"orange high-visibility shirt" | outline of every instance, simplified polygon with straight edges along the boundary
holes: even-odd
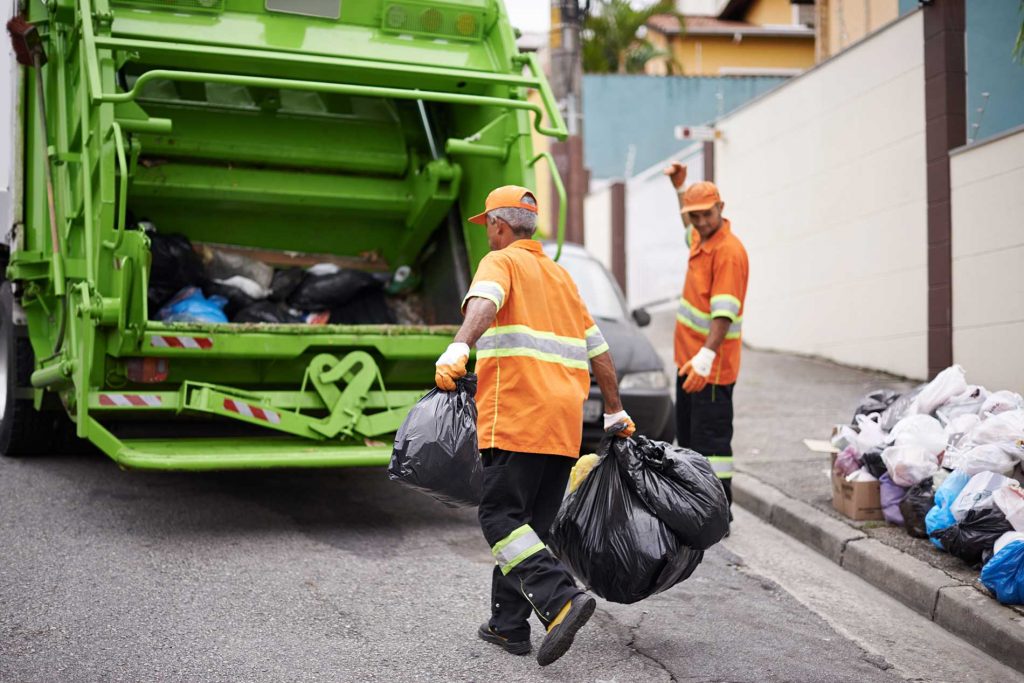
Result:
[[[729,330],[717,353],[709,378],[710,383],[725,385],[734,383],[738,376],[741,352],[742,322],[749,270],[747,253],[739,239],[732,234],[730,222],[723,219],[723,226],[706,242],[702,242],[698,233],[694,230],[685,282],[678,310],[675,334],[675,363],[680,367],[693,357],[706,342],[712,318],[723,317],[732,321]]]
[[[609,350],[567,271],[547,257],[540,242],[523,238],[483,258],[462,307],[472,296],[491,300],[498,308],[495,321],[477,343],[476,366],[477,380],[478,436],[480,449],[499,448],[511,451],[578,457],[582,434],[582,409],[590,388],[589,359]]]

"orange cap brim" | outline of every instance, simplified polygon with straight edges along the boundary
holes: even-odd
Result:
[[[715,201],[711,201],[695,205],[687,206],[682,209],[679,213],[685,213],[693,211],[701,211],[709,209],[715,206],[719,202]]]
[[[486,220],[487,210],[468,219],[469,222],[479,225],[486,225]]]

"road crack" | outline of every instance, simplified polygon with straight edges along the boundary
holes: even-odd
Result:
[[[633,653],[648,661],[667,674],[671,683],[680,683],[675,674],[667,665],[654,655],[644,650],[637,642],[640,630],[649,612],[643,611],[635,625],[624,624],[609,612],[599,609],[598,613],[620,631],[625,640],[625,646]]]

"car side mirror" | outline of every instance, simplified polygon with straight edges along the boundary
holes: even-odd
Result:
[[[647,310],[643,308],[639,308],[632,311],[632,317],[639,327],[644,327],[650,324],[651,320],[651,316]]]

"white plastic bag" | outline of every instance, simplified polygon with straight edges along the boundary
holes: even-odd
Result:
[[[967,436],[967,442],[975,445],[995,443],[1004,444],[1013,444],[1019,440],[1024,439],[1024,410],[1012,410],[997,414],[982,420]]]
[[[990,393],[979,412],[983,416],[995,415],[1009,411],[1024,409],[1024,398],[1019,394],[1005,390]]]
[[[981,472],[995,472],[1006,476],[1010,476],[1019,460],[1008,454],[1000,444],[984,444],[962,449],[947,449],[943,462],[943,466],[961,470],[972,476]]]
[[[949,399],[935,411],[940,422],[945,426],[958,416],[979,414],[988,397],[988,391],[983,387],[975,385],[969,385],[965,391]]]
[[[916,413],[925,414],[930,414],[951,398],[966,391],[967,387],[964,369],[958,365],[953,365],[940,372],[921,392],[915,400]]]
[[[1014,481],[1000,474],[986,471],[978,473],[972,477],[953,503],[950,510],[957,522],[962,521],[970,509],[980,509],[991,508],[995,505],[992,498],[993,491],[1008,485]]]
[[[858,433],[856,446],[859,453],[865,453],[883,447],[886,441],[886,435],[883,431],[879,423],[879,413],[872,413],[869,415],[857,415],[855,419],[857,424]]]
[[[897,423],[891,432],[890,436],[895,446],[911,446],[923,449],[930,454],[937,456],[946,448],[947,438],[945,431],[939,421],[928,415],[919,414],[909,416]]]
[[[914,486],[935,473],[938,469],[938,461],[935,455],[918,446],[908,446],[891,446],[882,452],[882,460],[886,467],[890,478],[896,485],[908,488]]]
[[[952,419],[944,428],[947,438],[947,448],[951,445],[956,445],[971,431],[981,422],[980,416],[976,414],[968,414],[964,415],[960,415]]]
[[[1017,541],[1024,541],[1024,533],[1017,531],[1011,531],[1003,534],[995,541],[993,554],[997,554],[1010,543]]]
[[[995,490],[992,496],[994,504],[1006,516],[1007,520],[1016,531],[1024,533],[1024,491],[1015,480],[1013,483]]]
[[[864,482],[879,481],[871,474],[865,469],[862,468],[846,476],[846,482]]]

